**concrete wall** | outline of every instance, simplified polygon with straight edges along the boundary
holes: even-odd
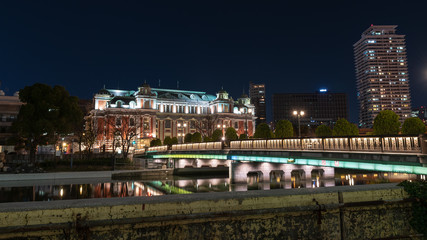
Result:
[[[0,239],[16,238],[59,239],[371,239],[415,235],[408,222],[411,216],[411,204],[404,200],[408,195],[400,188],[392,184],[380,184],[363,186],[259,191],[193,194],[187,195],[170,195],[158,197],[147,197],[77,200],[68,201],[17,203],[0,204]]]

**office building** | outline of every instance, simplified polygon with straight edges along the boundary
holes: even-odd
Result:
[[[11,131],[12,123],[16,120],[19,113],[21,107],[23,103],[19,99],[19,93],[17,92],[12,96],[6,96],[4,91],[0,90],[0,151],[8,150],[10,152],[15,150],[13,145],[8,146],[10,137],[11,138],[16,135]]]
[[[251,102],[255,107],[255,116],[257,117],[256,122],[256,126],[260,123],[265,123],[266,121],[266,101],[265,84],[263,83],[259,84],[255,84],[251,82],[250,81],[249,90],[249,95]]]
[[[401,122],[402,122],[411,115],[411,99],[410,95],[405,40],[405,36],[396,33],[397,25],[389,25],[381,26],[371,25],[368,29],[363,32],[360,40],[353,45],[357,83],[357,95],[359,102],[359,127],[364,128],[372,128],[375,117],[381,110],[391,110],[398,114]]]
[[[290,120],[295,126],[297,123],[297,116],[293,115],[293,111],[303,111],[304,113],[300,120],[302,125],[306,125],[315,126],[323,124],[332,126],[338,119],[343,118],[348,119],[347,102],[347,97],[345,93],[333,93],[329,92],[325,89],[321,89],[314,93],[277,93],[273,94],[273,117],[274,123],[280,120]]]

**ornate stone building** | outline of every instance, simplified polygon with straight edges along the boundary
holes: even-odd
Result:
[[[254,114],[254,108],[247,95],[243,95],[236,102],[222,89],[214,96],[205,92],[167,89],[152,88],[145,82],[137,91],[113,90],[101,89],[94,97],[94,108],[89,114],[87,126],[92,126],[96,134],[95,148],[111,150],[114,139],[114,133],[118,128],[122,131],[121,135],[131,133],[132,137],[132,145],[137,149],[147,146],[152,139],[158,138],[163,141],[167,137],[177,137],[179,142],[183,142],[185,134],[199,132],[204,136],[210,136],[214,130],[219,128],[224,132],[227,127],[234,127],[239,135],[245,133],[249,136],[254,135],[254,122],[256,118]]]

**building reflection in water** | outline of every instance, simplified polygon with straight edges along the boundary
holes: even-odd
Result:
[[[335,178],[329,179],[325,178],[321,170],[312,171],[306,175],[303,171],[296,171],[291,172],[289,176],[286,180],[282,171],[273,172],[265,179],[261,172],[250,172],[247,176],[247,183],[242,186],[235,184],[230,185],[229,178],[187,179],[176,178],[171,180],[155,181],[146,182],[140,181],[116,182],[108,182],[89,184],[48,185],[17,187],[0,187],[0,202],[50,201],[72,199],[97,198],[130,197],[135,196],[153,196],[169,194],[185,194],[199,192],[212,192],[239,191],[267,189],[313,188],[335,186],[373,184],[395,182],[400,182],[404,180],[426,179],[426,175],[418,175],[402,173],[366,172],[362,172],[358,173],[338,170],[335,173]],[[271,182],[263,182],[263,179],[269,180]]]

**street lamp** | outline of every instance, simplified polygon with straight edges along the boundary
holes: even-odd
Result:
[[[222,126],[222,131],[223,135],[222,139],[225,139],[225,130],[226,126],[224,123],[223,125],[219,124],[217,126],[218,129],[221,129]]]
[[[293,115],[297,116],[298,120],[298,129],[299,133],[298,136],[299,138],[301,137],[301,133],[300,118],[305,115],[304,111],[293,111]]]
[[[182,138],[181,139],[181,143],[184,143],[185,131],[185,127],[187,127],[187,124],[185,123],[182,124],[180,123],[177,124],[178,130],[178,137]]]

